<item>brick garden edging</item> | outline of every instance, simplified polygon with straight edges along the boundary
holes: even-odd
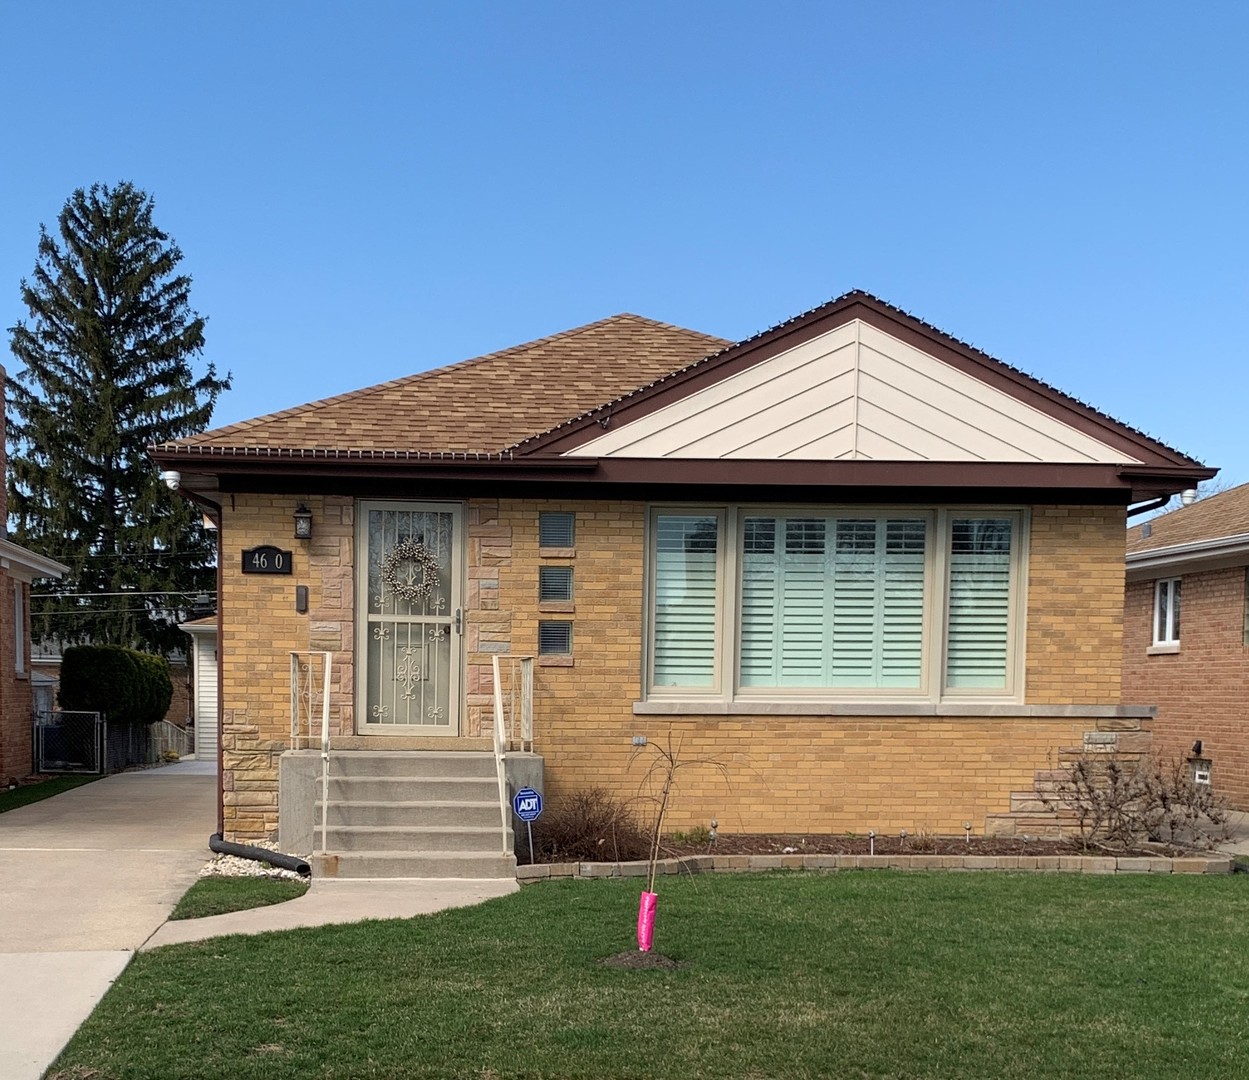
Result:
[[[656,874],[723,872],[754,872],[774,870],[837,870],[862,869],[997,871],[1037,871],[1100,874],[1154,873],[1163,874],[1231,874],[1233,861],[1230,856],[1198,856],[1174,858],[1059,855],[1055,856],[899,855],[702,855],[659,860]],[[645,860],[622,862],[582,862],[518,865],[517,880],[523,885],[559,878],[593,878],[646,877],[648,864]]]

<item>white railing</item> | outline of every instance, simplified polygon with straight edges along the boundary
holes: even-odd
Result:
[[[493,656],[495,696],[495,724],[504,730],[509,749],[533,750],[533,700],[534,656],[504,654]]]
[[[493,694],[494,699],[493,740],[500,805],[503,853],[509,853],[508,833],[510,822],[510,809],[506,780],[505,755],[508,748],[515,743],[516,723],[519,714],[521,748],[532,750],[533,739],[532,722],[533,656],[503,656],[496,654],[492,658]],[[505,699],[502,661],[509,661],[509,692]]]
[[[179,758],[186,758],[194,752],[193,732],[173,724],[166,720],[161,720],[150,725],[149,760],[154,763],[164,761],[166,753],[172,752]]]
[[[291,652],[291,749],[301,749],[301,742],[312,742],[314,718],[316,714],[316,657],[321,660],[321,676],[319,740],[321,755],[321,812],[320,851],[324,853],[326,848],[330,754],[329,707],[332,670],[332,654],[328,652]]]

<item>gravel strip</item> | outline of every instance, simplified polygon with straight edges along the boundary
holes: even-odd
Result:
[[[274,867],[267,863],[226,854],[218,854],[199,871],[199,877],[223,876],[232,877],[262,877],[297,880],[305,880],[301,875],[294,871]],[[280,850],[276,843],[269,841],[255,841],[250,845],[276,852]]]

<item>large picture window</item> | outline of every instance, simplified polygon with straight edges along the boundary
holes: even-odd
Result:
[[[653,695],[727,698],[838,697],[918,698],[971,696],[1010,697],[1019,691],[1016,618],[1022,557],[1022,511],[803,509],[789,511],[728,507],[713,509],[655,509],[651,518],[650,688]]]

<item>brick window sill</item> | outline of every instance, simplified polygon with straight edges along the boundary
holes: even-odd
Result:
[[[574,666],[574,657],[569,655],[544,655],[538,657],[538,667],[549,667],[570,668]]]

